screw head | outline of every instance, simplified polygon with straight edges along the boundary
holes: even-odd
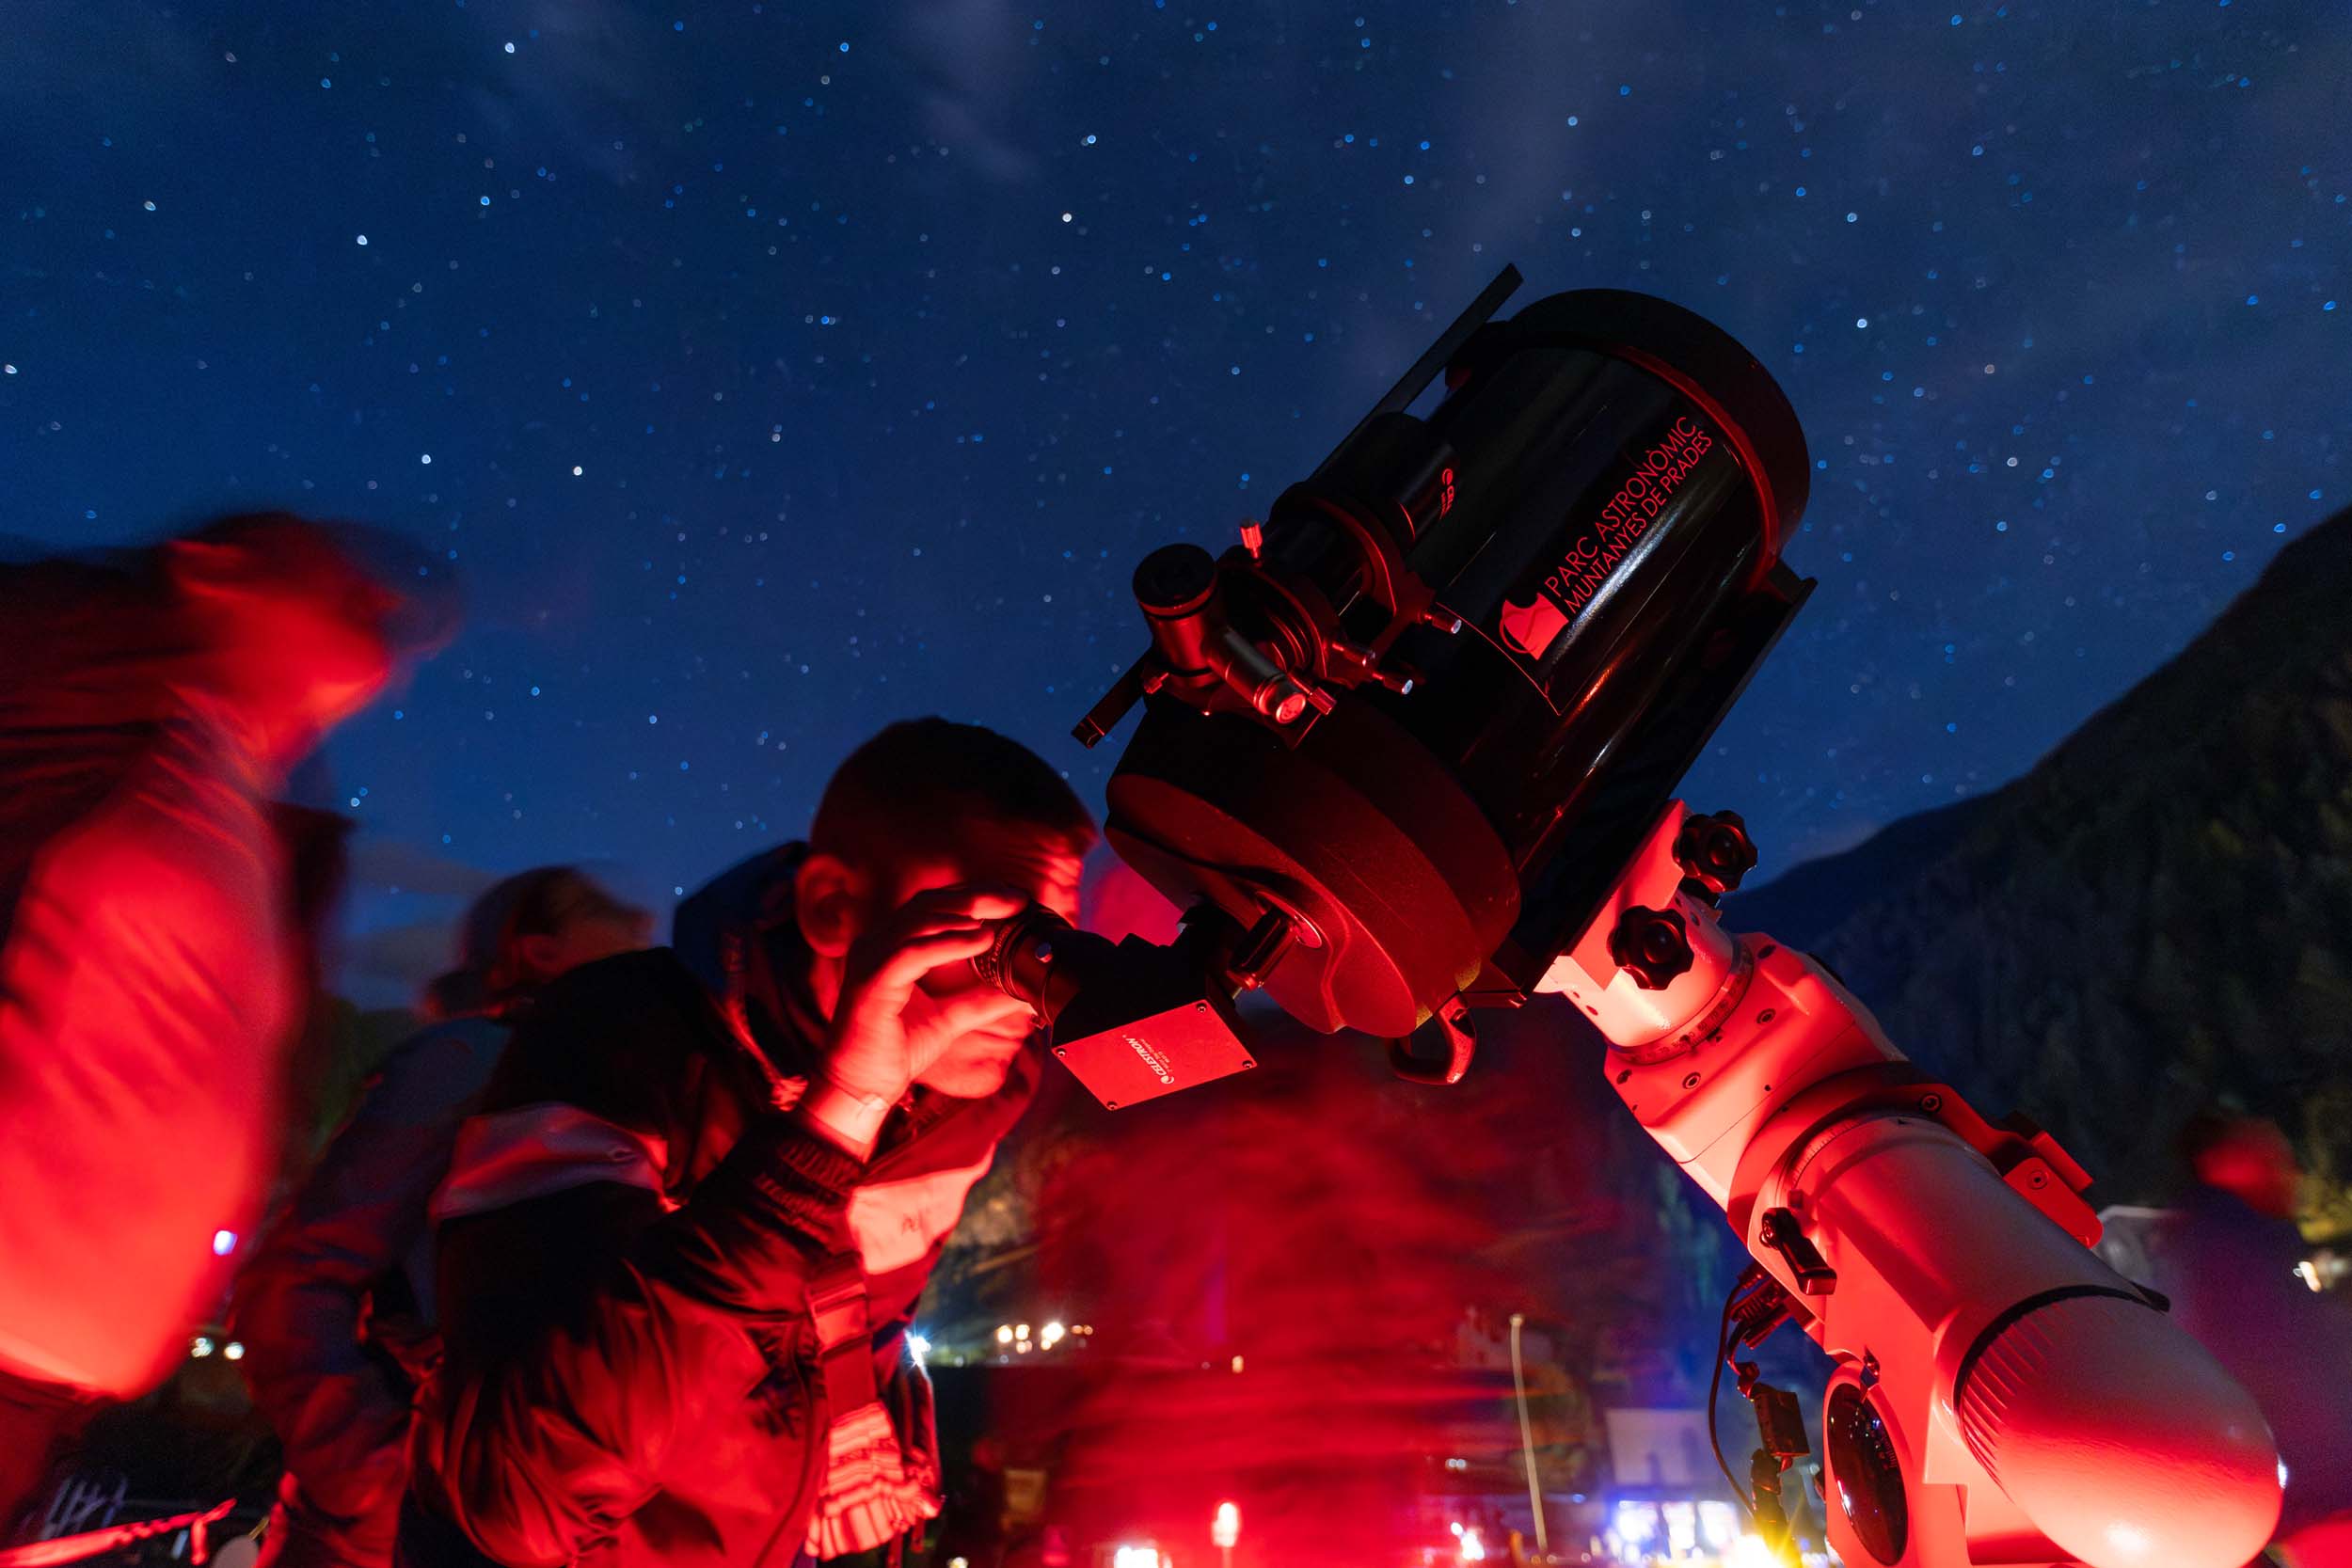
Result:
[[[1682,1082],[1682,1085],[1686,1090],[1695,1088],[1701,1081],[1699,1073],[1692,1072],[1686,1075]]]

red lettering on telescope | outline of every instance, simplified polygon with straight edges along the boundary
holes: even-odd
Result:
[[[1532,603],[1523,606],[1506,598],[1502,610],[1501,628],[1509,641],[1530,657],[1540,658],[1598,593],[1620,562],[1634,547],[1700,459],[1714,448],[1715,437],[1688,416],[1677,418],[1663,438],[1633,463],[1633,470],[1589,525],[1578,531],[1535,588]]]

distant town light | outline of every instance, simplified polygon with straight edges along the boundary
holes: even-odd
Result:
[[[242,1359],[246,1348],[239,1341],[230,1340],[223,1348],[222,1353],[226,1359],[233,1361]]]
[[[1066,1336],[1065,1325],[1057,1321],[1044,1323],[1040,1334],[1041,1349],[1051,1349]]]
[[[931,1341],[919,1332],[910,1330],[907,1336],[907,1343],[914,1364],[919,1368],[927,1368],[927,1358],[932,1347]]]
[[[1230,1550],[1237,1544],[1240,1530],[1240,1513],[1237,1504],[1232,1501],[1224,1501],[1217,1505],[1213,1521],[1212,1529],[1213,1544],[1221,1549]]]
[[[1245,1370],[1245,1357],[1240,1354],[1236,1354],[1232,1357],[1231,1366],[1232,1371],[1236,1374],[1242,1373]]]
[[[1009,1345],[1013,1341],[1014,1336],[1012,1327],[1008,1324],[999,1324],[995,1331],[996,1341],[1001,1345]]]
[[[192,1339],[190,1356],[197,1358],[208,1357],[215,1352],[215,1341],[208,1336],[199,1335]]]

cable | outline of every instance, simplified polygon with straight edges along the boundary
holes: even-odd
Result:
[[[1740,1287],[1736,1281],[1726,1297],[1721,1322],[1708,1399],[1708,1433],[1713,1455],[1735,1497],[1753,1524],[1757,1523],[1754,1504],[1747,1492],[1733,1474],[1721,1447],[1716,1410],[1722,1373],[1731,1347],[1733,1306]]]

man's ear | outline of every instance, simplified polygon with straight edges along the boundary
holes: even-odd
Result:
[[[802,937],[818,957],[839,959],[862,932],[869,879],[837,856],[816,851],[805,856],[795,877],[795,916]]]

